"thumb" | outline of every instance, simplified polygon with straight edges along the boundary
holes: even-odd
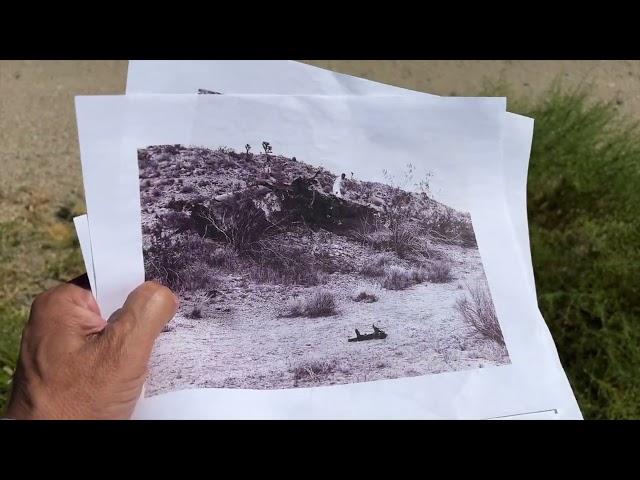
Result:
[[[178,304],[177,298],[168,288],[151,281],[142,284],[130,293],[122,308],[117,313],[107,327],[108,333],[119,340],[120,344],[124,343],[130,345],[134,348],[143,348],[150,351],[156,339],[166,324],[172,319],[176,312]]]

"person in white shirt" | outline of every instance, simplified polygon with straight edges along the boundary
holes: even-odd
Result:
[[[340,177],[336,178],[336,179],[333,185],[333,194],[339,198],[342,198],[342,189],[343,183],[346,178],[346,174],[342,173]]]

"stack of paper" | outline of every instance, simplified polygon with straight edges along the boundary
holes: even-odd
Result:
[[[105,318],[121,306],[129,292],[147,278],[165,283],[181,296],[180,310],[156,342],[145,392],[136,409],[135,418],[372,418],[457,418],[464,419],[519,418],[580,419],[581,415],[536,300],[526,218],[526,180],[534,120],[506,112],[506,98],[445,98],[385,85],[289,61],[130,61],[126,96],[77,96],[76,108],[88,215],[74,219],[93,290]]]

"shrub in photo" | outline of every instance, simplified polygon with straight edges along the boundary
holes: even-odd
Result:
[[[179,270],[179,277],[180,281],[179,285],[179,289],[188,291],[205,290],[210,290],[215,288],[220,283],[212,268],[208,265],[199,262],[186,265]]]
[[[412,282],[416,284],[422,283],[428,280],[429,274],[423,267],[417,267],[410,270]]]
[[[230,244],[238,253],[245,254],[260,247],[256,244],[269,233],[274,233],[278,230],[274,225],[267,221],[264,212],[255,206],[250,195],[246,193],[237,195],[223,206],[199,204],[192,209],[192,216],[196,228],[199,233],[212,239]]]
[[[193,223],[191,219],[187,213],[176,211],[170,211],[158,217],[158,222],[163,231],[169,230],[175,232],[175,233],[186,232],[192,229]]]
[[[432,283],[447,283],[453,280],[451,272],[451,264],[446,261],[433,261],[427,268],[427,280]]]
[[[383,253],[377,255],[369,261],[360,269],[360,273],[365,276],[370,277],[379,277],[385,275],[385,267],[393,263],[393,256],[387,253]]]
[[[295,317],[302,316],[311,318],[316,317],[330,316],[337,313],[337,304],[333,293],[325,290],[318,290],[301,299],[296,299],[288,303],[283,316],[290,317]]]
[[[305,268],[297,268],[287,269],[264,259],[257,261],[251,261],[244,269],[250,280],[259,283],[281,285],[297,285],[312,286],[324,284],[326,280],[326,275],[312,266]]]
[[[476,237],[471,222],[462,223],[459,236],[459,244],[464,247],[469,248],[478,248]]]
[[[149,235],[148,244],[145,248],[145,271],[149,280],[154,280],[176,291],[194,291],[202,289],[210,289],[219,283],[214,273],[214,269],[211,264],[211,252],[215,246],[206,240],[194,235],[186,237],[182,236],[163,235],[161,231],[157,228]]]
[[[208,304],[211,300],[211,296],[207,293],[203,291],[197,291],[191,299],[193,305],[191,309],[187,312],[187,317],[193,319],[199,319],[203,318],[203,312],[205,311]]]
[[[389,290],[403,290],[410,287],[414,284],[412,273],[410,270],[394,265],[387,269],[381,282],[381,286]]]
[[[321,253],[311,252],[308,247],[291,242],[279,237],[269,237],[257,241],[248,253],[249,263],[245,269],[251,279],[258,283],[265,283],[287,285],[299,285],[312,286],[324,283],[326,275],[324,271],[331,271],[333,267]]]
[[[214,243],[212,248],[206,258],[207,263],[213,267],[227,271],[237,271],[241,266],[241,262],[236,252],[227,244],[216,244]]]
[[[289,301],[285,308],[285,313],[281,316],[290,317],[300,317],[304,316],[305,312],[305,307],[303,299],[297,298]]]
[[[296,366],[290,370],[296,383],[301,380],[309,380],[313,381],[317,380],[321,377],[328,375],[336,371],[337,367],[337,362],[334,360],[309,360]]]
[[[310,317],[330,316],[336,313],[336,303],[333,293],[323,290],[319,290],[307,297],[305,301],[305,316]]]
[[[412,254],[419,252],[421,248],[421,242],[417,237],[414,228],[407,224],[402,222],[399,222],[391,226],[389,238],[389,244],[392,250],[401,258],[405,258]]]
[[[371,219],[367,217],[362,217],[352,232],[352,236],[359,242],[376,250],[385,250],[389,243],[389,231],[378,223],[380,222]],[[331,191],[331,187],[329,185],[329,191]]]
[[[504,346],[505,344],[490,293],[486,286],[479,283],[472,287],[467,287],[468,294],[457,300],[455,306],[456,310],[463,320],[467,324],[481,336]]]
[[[184,264],[184,259],[185,255],[180,246],[180,242],[174,241],[168,236],[162,235],[159,230],[155,230],[150,237],[150,245],[145,248],[144,262],[147,280],[154,280],[174,290],[178,287],[180,278],[178,273]]]
[[[353,300],[357,302],[372,303],[377,301],[378,297],[374,294],[365,290],[363,290],[353,297]]]
[[[367,285],[360,285],[355,288],[351,297],[355,302],[372,303],[378,301],[379,295],[378,289],[371,287]]]

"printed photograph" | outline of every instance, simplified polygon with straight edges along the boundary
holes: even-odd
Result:
[[[486,279],[470,216],[435,200],[429,191],[429,175],[419,179],[412,164],[381,172],[384,182],[362,179],[358,172],[330,170],[266,140],[262,144],[213,148],[178,145],[154,145],[138,151],[145,275],[173,289],[181,297],[178,313],[160,335],[151,359],[146,396],[193,388],[277,389],[316,387],[400,378],[506,365],[510,360]]]

